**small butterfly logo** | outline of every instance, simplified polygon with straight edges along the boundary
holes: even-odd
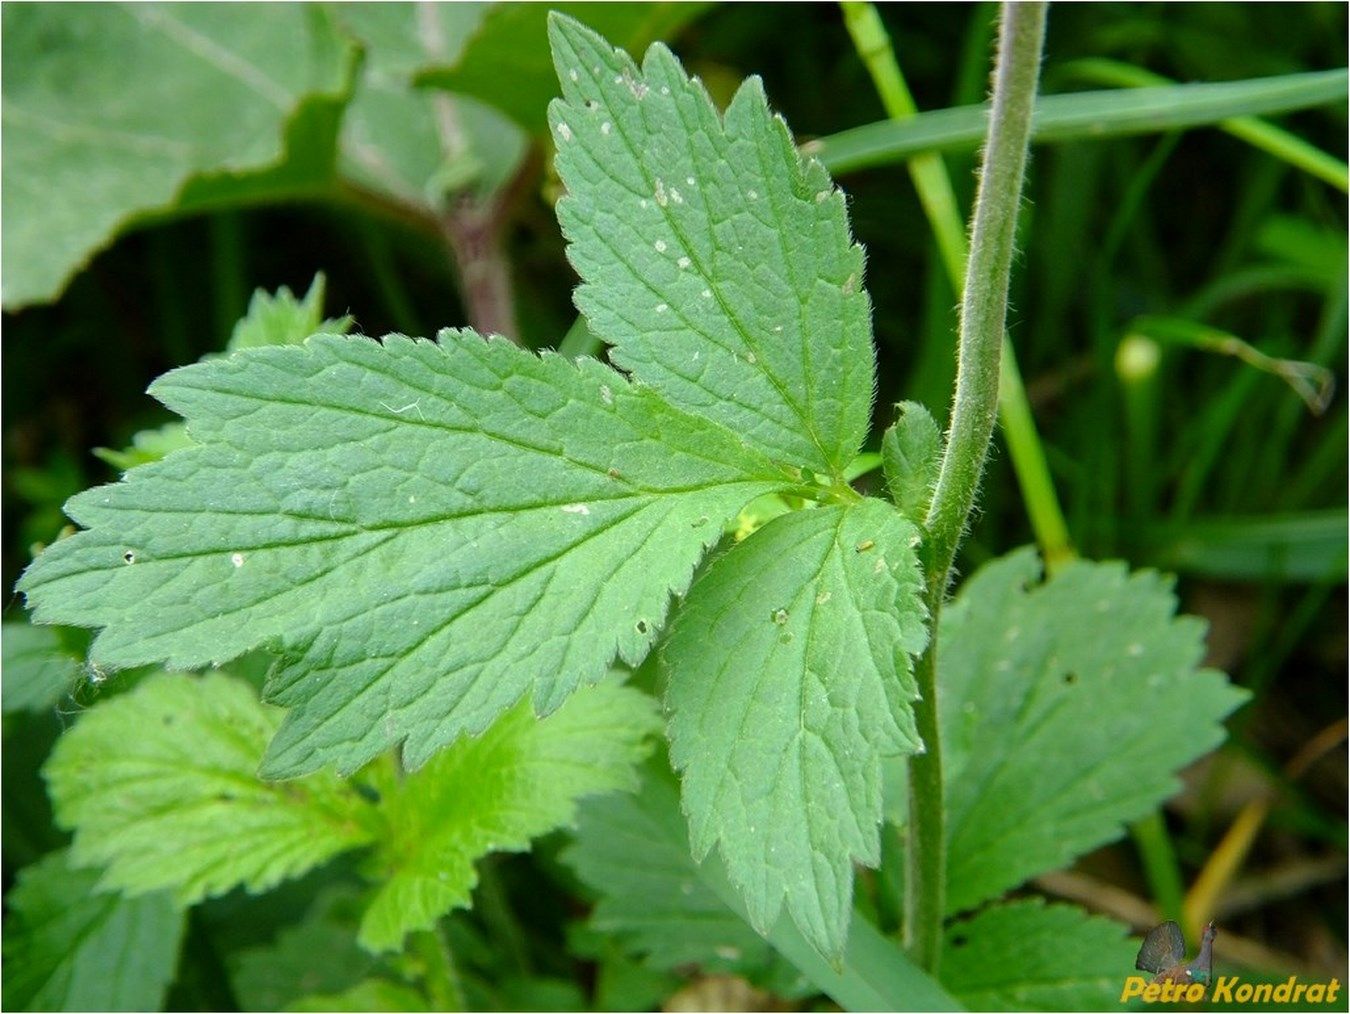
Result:
[[[1181,929],[1177,923],[1169,920],[1151,929],[1143,940],[1135,963],[1137,969],[1155,973],[1152,983],[1194,983],[1209,984],[1212,979],[1212,946],[1216,933],[1215,923],[1211,922],[1204,928],[1199,953],[1192,961],[1184,964],[1185,944]]]

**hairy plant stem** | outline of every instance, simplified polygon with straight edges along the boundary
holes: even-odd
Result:
[[[1008,2],[1002,6],[990,121],[972,221],[971,243],[963,289],[956,386],[946,447],[925,527],[924,565],[932,637],[915,670],[921,698],[916,704],[916,724],[927,750],[909,762],[909,846],[907,856],[905,942],[917,964],[936,971],[940,954],[945,907],[946,837],[937,701],[936,632],[951,567],[974,502],[998,410],[1000,368],[1016,222],[1027,156],[1047,7],[1044,2]]]
[[[422,965],[424,989],[432,1010],[447,1011],[462,1011],[467,1009],[458,971],[452,954],[438,926],[431,929],[414,932],[408,938],[408,950],[419,959]]]
[[[1004,336],[1001,354],[999,413],[1005,442],[1031,524],[1049,573],[1074,557],[1068,528],[1052,481],[1012,345]],[[944,160],[939,152],[925,152],[906,159],[907,168],[933,233],[947,278],[958,298],[963,296],[968,253],[963,219]],[[864,0],[844,0],[841,5],[855,48],[868,69],[889,118],[902,122],[919,114],[887,32],[874,5]]]

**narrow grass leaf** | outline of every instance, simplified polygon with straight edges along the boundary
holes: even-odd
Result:
[[[1346,101],[1348,76],[1345,68],[1231,82],[1182,84],[1138,89],[1083,92],[1039,97],[1033,119],[1032,143],[1053,143],[1178,130],[1218,123],[1235,116],[1276,114]],[[810,142],[805,149],[835,174],[899,162],[923,151],[973,149],[983,140],[988,115],[985,105],[942,109],[924,113],[903,121],[886,120],[862,126]]]

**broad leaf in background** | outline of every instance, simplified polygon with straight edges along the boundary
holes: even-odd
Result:
[[[521,131],[496,111],[473,100],[413,87],[413,76],[419,69],[456,58],[489,6],[476,3],[432,4],[395,3],[338,5],[333,14],[367,49],[362,75],[343,123],[340,167],[343,177],[411,207],[439,213],[447,195],[470,186],[489,193],[507,180],[524,155],[526,143]],[[547,101],[547,95],[538,102],[541,113]],[[498,87],[506,81],[498,75]]]
[[[328,14],[319,6],[275,4],[244,12],[227,5],[108,5],[76,9],[55,5],[21,5],[3,10],[3,131],[4,305],[8,309],[56,297],[75,270],[138,215],[223,200],[246,189],[254,198],[327,182],[333,175],[337,123],[357,62],[357,48],[336,31]]]
[[[580,808],[575,841],[560,857],[598,897],[587,925],[608,937],[617,937],[629,952],[642,955],[648,967],[672,971],[692,965],[705,972],[736,974],[762,985],[770,974],[782,981],[788,971],[765,940],[736,915],[703,883],[689,849],[687,827],[680,810],[678,788],[664,762],[651,762],[644,768],[641,791],[631,794],[614,794],[586,801]]]
[[[652,699],[636,690],[605,683],[575,693],[556,712],[539,721],[525,701],[513,707],[477,739],[461,739],[392,789],[382,804],[389,829],[377,844],[371,869],[380,886],[363,919],[359,937],[362,945],[374,951],[399,949],[407,933],[431,927],[452,908],[467,907],[477,878],[473,863],[489,852],[525,850],[533,838],[573,822],[577,800],[585,796],[636,786],[635,765],[645,756],[660,725]]]
[[[710,4],[657,2],[640,4],[614,3],[494,4],[460,54],[445,52],[442,65],[422,71],[417,78],[418,83],[436,85],[462,95],[473,96],[496,107],[533,134],[542,135],[548,132],[546,113],[548,103],[557,93],[547,34],[548,13],[552,10],[574,17],[630,52],[640,51],[655,40],[668,38],[708,8]]]
[[[281,1010],[308,994],[335,994],[355,986],[376,970],[378,960],[359,947],[355,939],[362,901],[357,891],[342,886],[326,890],[315,899],[300,922],[282,928],[271,942],[226,954],[232,990],[242,1010]]]
[[[5,622],[0,637],[0,645],[3,651],[3,677],[0,681],[0,697],[4,714],[16,711],[46,711],[56,706],[81,677],[82,661],[71,652],[63,641],[60,631],[51,627],[33,626],[24,622]]]
[[[373,835],[371,807],[355,791],[328,773],[282,784],[263,783],[255,774],[264,748],[282,719],[279,710],[260,704],[251,685],[220,673],[202,677],[162,674],[146,679],[132,691],[91,708],[59,741],[44,771],[59,824],[76,832],[70,858],[80,866],[108,866],[101,883],[133,894],[170,887],[184,905],[241,886],[256,892],[317,866],[339,852],[367,843]]]
[[[1091,916],[1076,907],[1030,899],[988,907],[972,918],[948,927],[940,966],[943,984],[971,1010],[1002,1011],[1049,1010],[1107,1010],[1117,1008],[1124,977],[1133,973],[1137,942],[1128,937],[1126,927],[1109,919]]]
[[[549,107],[559,171],[569,193],[556,205],[571,261],[583,280],[573,296],[595,333],[613,346],[612,360],[681,405],[729,427],[784,462],[835,478],[853,458],[869,427],[874,377],[869,298],[863,290],[863,253],[850,234],[843,197],[817,162],[801,160],[781,119],[770,114],[759,79],[750,78],[721,117],[701,85],[689,80],[668,48],[652,46],[640,71],[629,57],[574,21],[555,16],[549,23],[555,62],[565,98]]]
[[[184,916],[165,892],[132,898],[98,889],[99,871],[73,868],[64,849],[24,868],[5,901],[3,1003],[6,1010],[162,1010],[165,992],[175,972]]]
[[[198,445],[132,471],[124,482],[87,491],[66,505],[72,519],[89,529],[45,549],[20,582],[40,621],[105,628],[91,647],[91,660],[111,670],[155,659],[182,670],[223,662],[262,645],[287,655],[267,686],[275,702],[293,708],[269,750],[265,773],[281,778],[334,763],[347,773],[399,741],[412,769],[464,732],[476,733],[531,690],[537,711],[549,713],[578,686],[598,680],[616,655],[633,664],[645,655],[665,619],[671,592],[683,592],[701,555],[743,503],[781,484],[782,471],[717,424],[681,412],[596,361],[572,363],[466,333],[444,332],[440,342],[319,336],[302,345],[253,349],[168,373],[151,390],[185,418]]]
[[[1224,739],[1222,720],[1248,697],[1217,671],[1197,669],[1204,653],[1203,621],[1177,616],[1169,583],[1154,571],[1128,573],[1122,564],[1074,561],[1042,585],[1036,553],[1025,548],[981,568],[943,614],[939,655],[940,713],[948,811],[948,907],[953,913],[969,909],[1042,872],[1063,867],[1075,857],[1122,834],[1126,822],[1142,817],[1179,789],[1174,772],[1217,746]]]
[[[694,856],[699,860],[718,842],[731,879],[742,892],[753,924],[764,933],[772,927],[784,902],[802,933],[826,955],[840,955],[850,918],[854,861],[877,865],[882,807],[881,757],[921,749],[910,705],[917,692],[909,665],[926,643],[926,618],[917,556],[918,530],[887,503],[871,499],[852,505],[798,511],[776,518],[714,562],[693,587],[662,654],[669,670],[667,696],[673,764],[681,772]]]

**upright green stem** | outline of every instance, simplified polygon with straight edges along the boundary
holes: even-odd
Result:
[[[1011,343],[1005,339],[1002,346],[999,408],[1006,445],[1028,515],[1047,568],[1051,573],[1074,556],[1066,522],[1051,477]],[[943,158],[939,152],[926,152],[907,159],[907,167],[933,232],[947,277],[954,291],[962,297],[968,256],[963,220]],[[858,0],[845,0],[841,6],[855,47],[870,72],[888,115],[899,122],[918,114],[884,26],[873,4]]]
[[[950,569],[976,495],[998,408],[1000,367],[1016,221],[1026,163],[1047,6],[1042,2],[1009,2],[1002,7],[990,122],[973,217],[972,237],[963,290],[956,387],[947,444],[926,523],[925,563],[928,602],[934,631],[937,625]],[[910,798],[905,940],[915,961],[935,971],[939,960],[945,904],[945,828],[936,684],[936,637],[915,667],[921,698],[916,704],[916,725],[927,749],[909,764]]]

